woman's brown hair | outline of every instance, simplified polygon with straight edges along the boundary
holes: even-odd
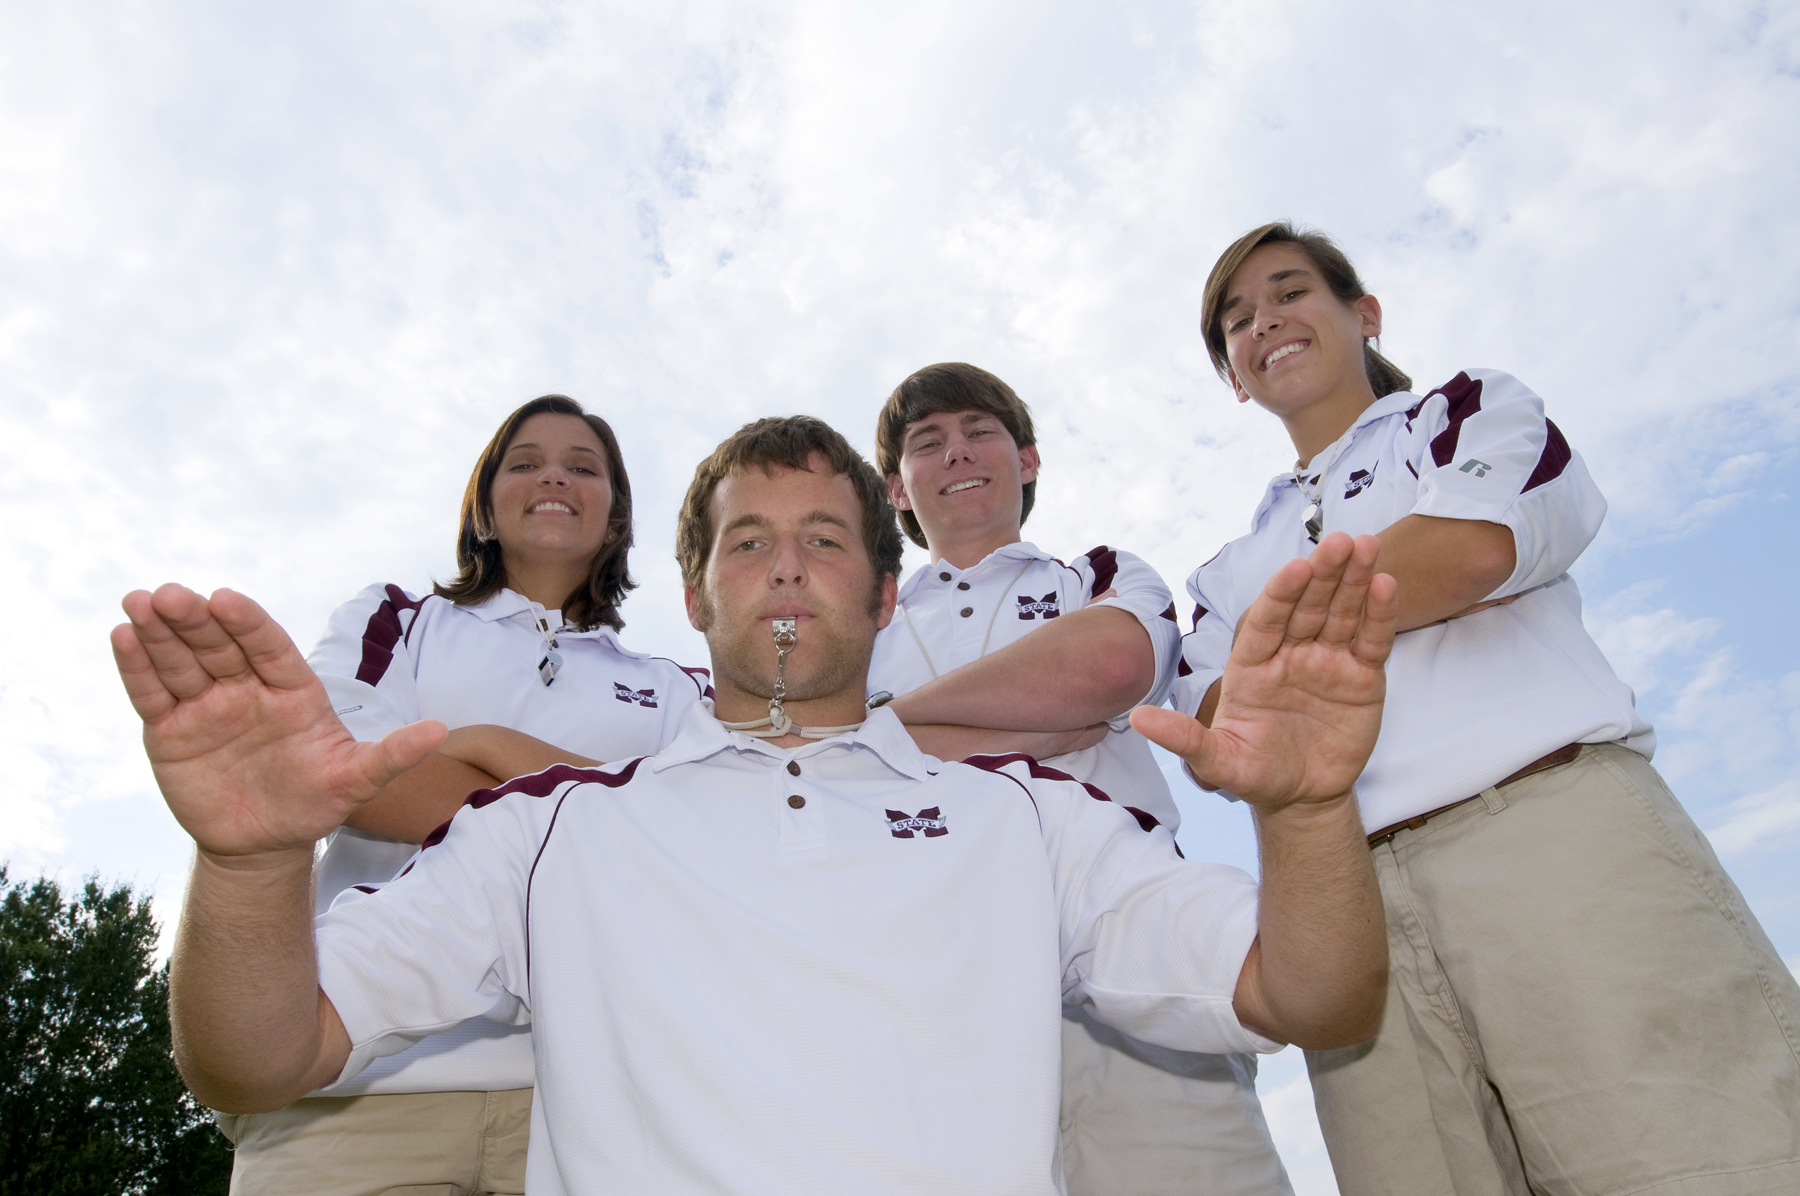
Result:
[[[605,419],[587,412],[569,396],[550,394],[529,401],[506,418],[480,456],[463,495],[457,543],[458,576],[451,584],[434,584],[434,592],[462,606],[476,605],[499,592],[507,581],[502,549],[492,534],[492,485],[508,446],[523,423],[536,414],[572,415],[585,420],[603,446],[612,491],[607,537],[592,562],[586,582],[576,587],[561,603],[563,622],[581,631],[604,625],[620,630],[625,625],[617,607],[636,584],[629,576],[627,558],[633,539],[630,484],[615,435]]]
[[[1295,245],[1306,256],[1339,301],[1349,304],[1367,293],[1348,257],[1324,233],[1299,229],[1287,221],[1268,223],[1243,235],[1222,253],[1208,277],[1203,294],[1202,331],[1212,361],[1221,378],[1228,376],[1229,367],[1221,313],[1232,278],[1253,251],[1264,244],[1287,243]],[[1376,398],[1413,388],[1411,378],[1376,350],[1368,337],[1364,339],[1364,366]]]

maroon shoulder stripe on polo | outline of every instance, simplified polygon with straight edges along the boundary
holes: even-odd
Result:
[[[412,629],[425,600],[411,601],[400,587],[390,584],[383,588],[388,597],[377,608],[368,621],[363,638],[363,653],[356,676],[357,681],[373,686],[379,683],[393,659],[393,648]],[[404,629],[401,625],[400,614],[401,610],[411,610],[415,614]]]
[[[676,665],[695,682],[703,699],[712,699],[716,696],[714,690],[710,683],[710,670],[703,667],[696,667],[684,666]]]
[[[1178,658],[1177,677],[1185,677],[1191,675],[1193,671],[1185,659],[1185,653]]]
[[[1090,601],[1109,588],[1117,572],[1117,552],[1103,544],[1090,549],[1084,555],[1094,573],[1094,580],[1089,593]]]
[[[1571,459],[1572,452],[1565,438],[1553,421],[1546,419],[1546,442],[1540,458],[1522,491],[1524,493],[1555,479],[1562,473]]]
[[[484,805],[505,795],[508,791],[525,792],[537,797],[547,796],[565,781],[595,782],[609,788],[621,788],[632,780],[644,756],[631,760],[616,773],[559,764],[532,777],[519,778],[496,790],[489,791]],[[561,810],[568,797],[567,792],[557,804],[528,874],[525,895],[525,952],[526,982],[529,987],[532,972],[531,911],[536,870],[560,819]],[[543,781],[554,776],[554,780],[546,787]],[[475,798],[483,795],[471,795],[470,804],[476,804]],[[513,789],[522,782],[537,782]]]
[[[1201,604],[1196,603],[1192,617],[1192,626],[1194,630],[1198,630],[1198,625],[1208,612]]]
[[[1179,625],[1178,617],[1174,603],[1172,601],[1163,613],[1161,613],[1161,617],[1175,624]]]
[[[1081,785],[1094,800],[1115,804],[1109,795],[1093,784],[1083,781],[1063,771],[1041,764],[1034,758],[1023,753],[1010,753],[1001,755],[982,755],[966,757],[962,762],[985,771],[999,772],[1007,765],[1023,761],[1027,766],[1029,775],[1036,779],[1072,781]],[[1137,808],[1121,805],[1121,808],[1132,814],[1143,830],[1147,832],[1161,824],[1155,817]]]
[[[632,760],[617,773],[562,764],[554,765],[544,771],[512,779],[495,788],[472,791],[465,800],[464,806],[480,809],[508,795],[518,793],[540,798],[549,796],[561,785],[571,781],[594,782],[611,787],[620,787],[631,779],[642,758]],[[451,824],[447,819],[422,842],[421,850],[435,846],[443,841]]]
[[[1450,464],[1455,457],[1462,423],[1480,410],[1481,382],[1470,378],[1466,372],[1459,372],[1453,379],[1428,394],[1427,399],[1441,393],[1448,399],[1448,426],[1430,442],[1434,461],[1440,467]]]

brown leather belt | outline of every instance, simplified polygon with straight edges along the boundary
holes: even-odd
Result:
[[[1500,789],[1541,771],[1575,761],[1583,745],[1579,743],[1570,743],[1524,766],[1497,783],[1493,788]],[[1432,818],[1478,799],[1478,794],[1448,804],[1408,819],[1387,826],[1370,834],[1367,840],[1372,847],[1404,830],[1421,828]]]

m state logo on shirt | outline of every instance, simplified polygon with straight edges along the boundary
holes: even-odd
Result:
[[[1039,599],[1027,595],[1015,596],[1020,620],[1032,620],[1041,615],[1046,620],[1058,617],[1061,613],[1059,596],[1054,592],[1050,592]]]
[[[658,708],[654,687],[638,690],[634,690],[624,684],[614,681],[615,697],[618,701],[628,703],[634,702],[643,707],[652,708]]]
[[[1348,499],[1357,496],[1373,484],[1377,463],[1366,470],[1356,470],[1351,472],[1348,477],[1343,498]]]
[[[914,830],[922,830],[926,837],[938,837],[948,834],[947,819],[937,806],[921,810],[917,815],[909,815],[902,811],[886,810],[885,815],[893,837],[909,839],[914,838]]]

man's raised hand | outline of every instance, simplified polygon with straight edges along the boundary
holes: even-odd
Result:
[[[1393,642],[1397,605],[1393,579],[1372,573],[1379,546],[1375,538],[1332,533],[1306,560],[1293,560],[1275,573],[1242,621],[1221,684],[1219,703],[1210,729],[1184,714],[1144,706],[1132,711],[1132,724],[1144,735],[1182,757],[1197,778],[1209,787],[1224,788],[1267,812],[1300,803],[1330,801],[1348,794],[1376,743],[1385,691],[1384,665]]]
[[[378,743],[357,743],[334,713],[324,689],[284,631],[252,599],[222,588],[209,599],[171,583],[152,593],[136,590],[122,601],[130,622],[114,628],[111,643],[126,691],[145,725],[145,745],[156,779],[173,813],[203,851],[220,862],[250,863],[268,854],[307,851],[394,776],[417,763],[445,737],[444,725],[430,720],[399,729]]]

